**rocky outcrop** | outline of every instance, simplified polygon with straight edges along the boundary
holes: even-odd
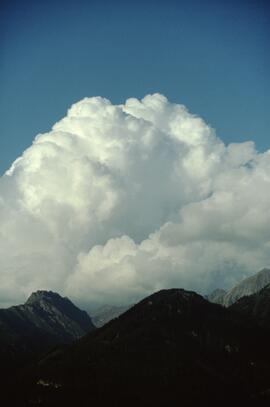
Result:
[[[254,275],[245,279],[241,281],[232,288],[226,293],[221,293],[221,295],[211,295],[208,297],[209,301],[217,303],[227,307],[234,303],[241,298],[245,296],[251,295],[258,292],[270,283],[270,269],[263,269]]]

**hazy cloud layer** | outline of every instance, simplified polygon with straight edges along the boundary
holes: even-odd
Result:
[[[2,305],[23,300],[33,290],[42,288],[56,290],[82,302],[96,301],[121,303],[133,301],[157,289],[175,286],[194,289],[204,293],[217,286],[228,287],[241,278],[270,264],[270,150],[262,154],[256,152],[253,142],[225,145],[202,119],[189,113],[184,106],[170,103],[159,93],[140,99],[128,99],[124,105],[113,106],[108,100],[99,97],[86,98],[72,106],[65,117],[54,125],[51,132],[38,135],[31,146],[0,179],[0,298]]]

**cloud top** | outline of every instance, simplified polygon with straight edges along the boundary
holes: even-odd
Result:
[[[53,289],[82,302],[107,302],[122,303],[135,301],[157,289],[175,286],[195,289],[204,293],[217,286],[228,287],[241,278],[270,264],[270,175],[270,151],[258,154],[253,142],[225,145],[202,119],[192,114],[182,105],[170,103],[162,94],[148,95],[141,100],[130,98],[122,105],[112,105],[110,101],[100,97],[86,98],[71,106],[64,118],[54,125],[50,133],[38,134],[33,143],[0,179],[0,217],[1,221],[0,242],[0,297],[3,304],[22,300],[34,289]]]

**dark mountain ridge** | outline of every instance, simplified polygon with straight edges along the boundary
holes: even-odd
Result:
[[[236,312],[239,312],[242,316],[246,316],[251,317],[262,327],[270,333],[270,284],[264,288],[260,291],[252,295],[242,297],[238,301],[231,305],[230,309]]]
[[[196,293],[179,289],[171,289],[158,292],[146,298],[120,316],[102,327],[88,334],[69,347],[52,352],[41,359],[24,378],[23,387],[28,389],[28,398],[34,406],[84,405],[137,406],[164,406],[173,405],[194,406],[203,404],[225,406],[232,402],[247,405],[262,405],[268,401],[270,355],[268,350],[269,336],[265,330],[257,325],[256,321],[247,315],[243,316],[233,310],[209,302]]]

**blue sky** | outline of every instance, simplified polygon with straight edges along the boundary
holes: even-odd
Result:
[[[185,104],[190,111],[202,117],[216,129],[218,136],[227,143],[233,141],[254,140],[261,151],[269,147],[268,131],[270,123],[269,104],[270,100],[269,72],[270,64],[268,40],[270,36],[269,19],[269,7],[265,1],[163,1],[126,2],[114,1],[9,1],[2,2],[0,18],[1,49],[0,84],[1,89],[0,102],[1,119],[0,124],[0,173],[4,172],[15,158],[29,145],[36,134],[49,130],[54,123],[63,116],[70,105],[84,97],[100,95],[108,98],[115,103],[121,103],[128,97],[142,97],[146,94],[156,92],[164,93],[171,101]]]

